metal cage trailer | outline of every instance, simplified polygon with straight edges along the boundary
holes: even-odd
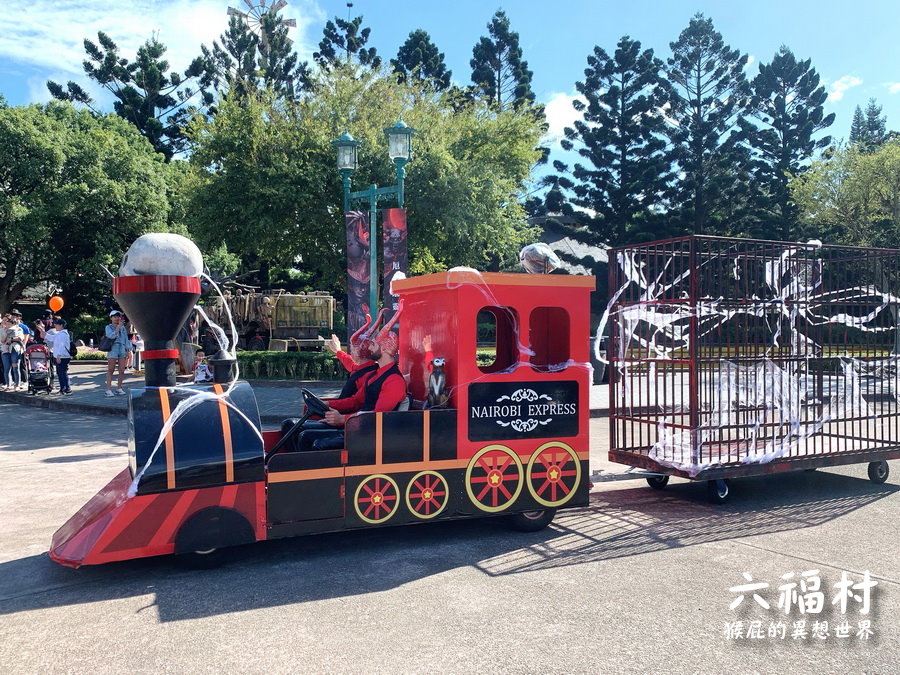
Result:
[[[691,236],[615,249],[610,255],[610,273],[610,460],[651,471],[650,486],[661,489],[672,476],[708,481],[709,499],[716,504],[727,500],[731,478],[854,463],[869,463],[869,479],[881,484],[888,477],[887,459],[900,456],[900,298],[900,250],[834,246],[700,236]]]

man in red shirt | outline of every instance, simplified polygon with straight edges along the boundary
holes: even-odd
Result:
[[[325,343],[326,347],[333,352],[344,367],[350,373],[337,399],[351,398],[365,382],[368,375],[375,371],[378,367],[371,357],[369,338],[370,333],[375,331],[383,316],[380,312],[373,326],[370,315],[366,315],[366,323],[350,337],[350,355],[340,349],[340,340],[336,335],[332,335],[331,339]],[[303,429],[331,429],[329,425],[318,420],[309,420],[303,424]],[[298,422],[300,418],[288,418],[282,422],[281,431],[283,437]]]
[[[372,412],[387,412],[396,410],[407,397],[406,382],[399,370],[396,361],[398,350],[398,335],[390,331],[399,317],[399,310],[387,325],[369,342],[372,357],[377,359],[377,370],[366,375],[365,380],[353,396],[329,401],[330,407],[325,416],[325,422],[331,427],[327,429],[313,429],[302,432],[297,445],[299,450],[321,450],[342,448],[344,439],[343,428],[347,418],[357,413]]]

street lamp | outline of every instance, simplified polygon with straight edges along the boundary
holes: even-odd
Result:
[[[375,184],[371,184],[369,189],[351,192],[351,175],[358,166],[358,148],[360,144],[347,131],[333,144],[337,152],[337,167],[342,178],[344,212],[349,211],[352,202],[358,200],[367,200],[369,206],[370,244],[370,313],[374,316],[378,303],[377,230],[377,205],[379,199],[396,198],[398,207],[403,208],[404,198],[405,164],[412,158],[412,140],[415,130],[404,123],[402,119],[384,130],[388,141],[388,156],[394,163],[397,181],[395,186],[378,188]]]
[[[398,188],[397,199],[399,207],[402,208],[404,203],[404,192],[405,166],[412,156],[412,137],[415,131],[400,119],[393,125],[384,130],[388,141],[388,152],[390,159],[394,162]]]
[[[342,178],[344,201],[344,211],[349,211],[349,199],[351,179],[352,172],[358,167],[358,149],[360,142],[355,140],[347,131],[338,140],[331,143],[337,149],[337,167]]]

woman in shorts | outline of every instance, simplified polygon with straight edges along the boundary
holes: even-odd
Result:
[[[109,314],[111,323],[106,326],[104,335],[112,341],[112,348],[107,352],[106,397],[112,397],[116,395],[124,395],[125,391],[122,388],[126,364],[130,359],[130,354],[133,348],[124,321],[123,313],[115,309]],[[118,381],[116,389],[112,389],[112,377],[118,367]]]

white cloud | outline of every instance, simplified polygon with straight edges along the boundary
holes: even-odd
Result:
[[[744,67],[744,70],[748,70],[755,62],[756,61],[756,57],[752,55],[748,55],[747,61]]]
[[[545,113],[548,125],[548,129],[542,141],[546,144],[557,144],[564,136],[564,128],[573,126],[575,121],[582,119],[582,114],[574,109],[572,105],[573,100],[586,101],[582,95],[573,95],[562,93],[553,93],[545,104]]]
[[[226,11],[229,4],[245,7],[239,0],[174,0],[32,0],[22,12],[0,11],[0,56],[24,64],[50,70],[60,75],[63,80],[84,74],[81,64],[85,57],[83,41],[86,37],[96,42],[98,30],[103,30],[118,45],[123,56],[131,60],[137,48],[156,33],[168,50],[166,55],[173,70],[184,70],[192,59],[200,54],[200,44],[210,45],[227,27]],[[309,59],[314,47],[309,28],[322,20],[325,14],[314,0],[293,0],[281,13],[284,17],[297,19],[297,28],[290,31],[301,59]]]
[[[845,93],[849,88],[860,85],[863,81],[858,77],[851,75],[845,75],[830,84],[829,89],[828,101],[836,102],[842,100]]]
[[[896,94],[900,93],[900,82],[890,82],[885,84],[890,94]]]

